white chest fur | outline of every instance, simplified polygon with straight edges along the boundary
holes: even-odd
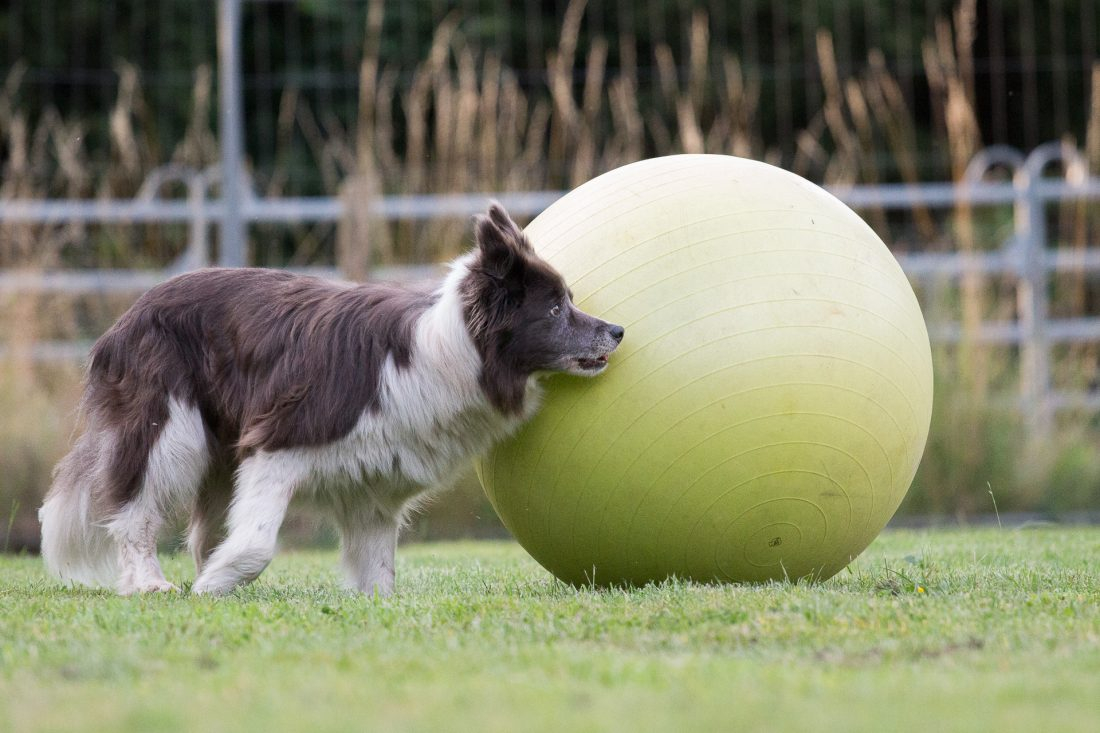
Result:
[[[512,416],[500,414],[487,400],[479,383],[482,361],[468,333],[457,288],[464,268],[459,267],[444,281],[437,301],[417,322],[409,364],[399,367],[388,357],[380,376],[379,405],[362,413],[349,435],[324,446],[294,449],[294,457],[308,464],[313,491],[368,491],[378,503],[396,508],[420,492],[448,483],[464,463],[511,433],[538,408],[540,389],[534,377],[528,383],[524,414]]]

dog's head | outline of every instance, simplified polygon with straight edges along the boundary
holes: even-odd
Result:
[[[606,368],[609,355],[622,340],[624,329],[583,312],[573,304],[571,292],[559,273],[537,255],[524,234],[501,206],[495,203],[476,222],[477,251],[471,260],[462,286],[465,322],[483,360],[482,386],[495,406],[506,412],[521,411],[527,379],[536,372],[560,372],[588,376],[596,375]]]

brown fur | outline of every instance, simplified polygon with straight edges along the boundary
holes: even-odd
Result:
[[[430,291],[385,284],[351,286],[265,269],[207,269],[180,276],[150,290],[95,344],[89,364],[85,408],[107,424],[117,426],[125,450],[115,451],[109,501],[117,507],[132,499],[139,487],[148,454],[166,420],[168,394],[199,407],[213,447],[233,447],[238,458],[253,451],[324,444],[346,434],[364,410],[377,409],[379,373],[388,355],[399,369],[408,364],[413,324],[434,300]]]

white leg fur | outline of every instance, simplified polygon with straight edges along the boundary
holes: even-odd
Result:
[[[149,455],[143,483],[136,497],[108,523],[107,528],[118,549],[118,569],[117,590],[123,594],[153,591],[178,590],[164,578],[156,553],[158,535],[166,517],[175,509],[192,502],[208,465],[209,453],[201,416],[196,408],[187,406],[172,398],[169,402],[169,418]]]
[[[346,508],[338,518],[342,535],[342,558],[348,584],[353,588],[368,595],[386,597],[393,593],[395,580],[395,554],[400,523],[398,518],[386,515],[365,502]]]
[[[235,491],[229,511],[226,539],[214,551],[204,565],[192,588],[195,593],[224,594],[256,578],[267,566],[275,554],[278,532],[293,494],[307,477],[307,466],[285,452],[270,453],[261,451],[242,462],[237,474]]]

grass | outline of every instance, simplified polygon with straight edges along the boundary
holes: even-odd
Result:
[[[0,558],[0,731],[239,730],[717,730],[1088,730],[1100,714],[1100,528],[1026,530],[894,531],[883,535],[850,569],[824,584],[714,587],[672,582],[630,591],[577,590],[556,582],[509,542],[406,546],[399,554],[399,594],[390,600],[363,599],[340,591],[332,552],[281,555],[259,582],[222,601],[181,595],[129,598],[61,588],[45,578],[36,557]],[[189,577],[188,563],[179,556],[167,559],[168,574],[176,579]]]

